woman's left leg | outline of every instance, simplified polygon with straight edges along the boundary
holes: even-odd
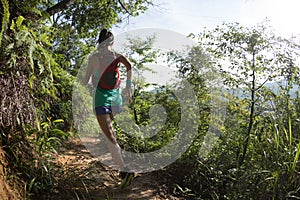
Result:
[[[121,149],[118,143],[117,143],[115,131],[114,132],[112,118],[113,116],[110,114],[100,114],[102,115],[97,115],[97,119],[100,126],[107,139],[109,140],[108,142],[108,146],[111,153],[112,157],[117,165],[119,165],[120,169],[123,169],[125,166],[121,153]]]

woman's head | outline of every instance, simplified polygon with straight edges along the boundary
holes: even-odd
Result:
[[[112,32],[111,32],[106,29],[104,29],[100,32],[98,42],[101,46],[104,45],[109,46],[107,45],[112,45],[114,41],[114,34],[113,36]]]

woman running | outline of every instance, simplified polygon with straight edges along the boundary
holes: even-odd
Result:
[[[121,62],[126,68],[127,73],[126,88],[126,95],[130,100],[131,94],[132,76],[131,69],[131,65],[127,58],[122,55],[117,53],[112,50],[112,46],[114,42],[114,35],[106,29],[103,29],[100,33],[98,41],[98,51],[89,58],[87,70],[82,84],[87,85],[91,77],[92,78],[92,82],[96,89],[93,104],[94,102],[94,109],[99,125],[109,142],[108,143],[109,150],[115,163],[119,166],[121,179],[121,188],[127,187],[131,182],[132,178],[134,177],[134,173],[128,169],[123,160],[121,153],[121,149],[116,139],[116,134],[114,130],[112,120],[114,115],[120,113],[122,110],[122,98],[119,87],[120,85],[120,75],[119,66]]]

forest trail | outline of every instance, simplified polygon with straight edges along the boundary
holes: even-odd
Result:
[[[163,176],[162,173],[156,172],[137,174],[132,183],[128,188],[120,189],[119,185],[120,181],[117,171],[100,163],[97,158],[94,158],[85,147],[79,138],[72,138],[64,144],[64,146],[60,148],[57,157],[53,160],[57,172],[55,176],[58,182],[55,186],[53,191],[48,194],[43,194],[33,199],[53,200],[68,199],[68,200],[75,199],[82,199],[86,200],[90,199],[101,200],[106,199],[135,200],[179,200],[184,198],[175,197],[167,192],[166,181]]]

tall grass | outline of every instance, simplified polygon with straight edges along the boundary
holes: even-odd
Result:
[[[265,107],[258,108],[255,118],[254,129],[250,136],[250,140],[248,152],[244,165],[240,168],[237,167],[239,153],[242,147],[248,113],[243,108],[245,107],[242,100],[237,99],[229,103],[225,128],[223,133],[219,140],[219,145],[212,150],[207,158],[196,158],[195,155],[187,155],[191,159],[183,160],[179,165],[181,169],[178,174],[185,173],[181,176],[177,175],[176,185],[177,191],[191,200],[191,193],[195,194],[196,199],[272,199],[300,199],[300,166],[299,162],[300,148],[300,140],[298,131],[297,115],[293,112],[300,108],[295,108],[296,104],[290,104],[289,109],[281,105],[283,96],[276,96],[277,100],[274,104],[273,110]],[[292,99],[284,99],[292,102]],[[188,197],[185,191],[189,191]],[[188,170],[182,170],[188,167]]]

